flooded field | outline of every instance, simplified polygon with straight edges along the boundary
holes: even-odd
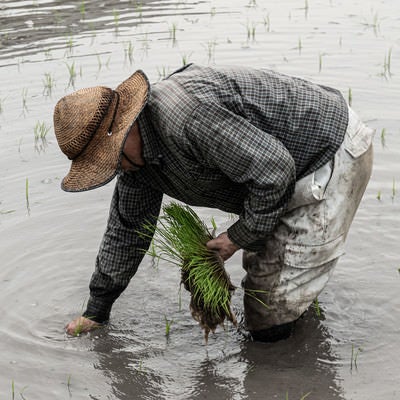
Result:
[[[353,400],[400,399],[400,260],[399,251],[400,225],[400,5],[398,0],[307,0],[121,1],[1,0],[0,7],[0,397],[4,399],[206,399]],[[345,254],[319,300],[321,315],[311,310],[290,339],[274,344],[251,343],[245,333],[228,325],[226,331],[219,329],[205,346],[202,331],[189,315],[187,294],[179,295],[179,272],[173,267],[146,258],[129,287],[114,306],[110,325],[105,329],[76,339],[65,336],[64,325],[84,308],[99,242],[105,227],[114,181],[99,190],[76,194],[62,193],[59,183],[70,165],[56,144],[52,124],[53,107],[60,97],[82,87],[101,85],[115,87],[137,69],[143,69],[154,83],[187,62],[206,64],[231,64],[264,67],[338,88],[367,123],[375,129],[375,163],[372,178],[349,235]],[[221,230],[233,223],[230,216],[212,209],[195,209],[207,222],[213,216]],[[241,254],[236,254],[226,265],[236,286],[242,278]],[[234,309],[240,318],[242,307],[241,291],[234,293]],[[166,320],[173,321],[166,338]]]

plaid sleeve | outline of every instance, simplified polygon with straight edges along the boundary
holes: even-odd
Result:
[[[96,266],[90,282],[90,296],[86,310],[83,315],[97,322],[103,322],[108,320],[113,303],[125,289],[136,272],[145,252],[150,245],[151,239],[140,237],[137,232],[143,230],[143,224],[148,222],[155,223],[161,208],[162,193],[147,186],[139,185],[136,180],[134,174],[125,173],[119,176],[115,188],[111,204],[107,226],[96,260]]]
[[[187,127],[187,135],[197,157],[202,158],[202,162],[220,170],[229,177],[232,181],[246,185],[248,192],[238,221],[228,229],[228,235],[233,242],[245,249],[254,250],[261,239],[266,237],[273,229],[284,211],[293,192],[296,178],[295,163],[289,152],[276,138],[252,125],[243,117],[215,104],[204,104],[196,109],[189,120]]]

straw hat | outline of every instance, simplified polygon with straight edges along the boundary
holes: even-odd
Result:
[[[113,179],[116,175],[121,156],[123,145],[131,127],[146,104],[150,93],[150,85],[146,76],[142,71],[138,70],[114,90],[100,86],[79,90],[60,99],[54,109],[54,125],[55,133],[60,149],[72,162],[70,170],[62,181],[61,186],[63,190],[71,192],[90,190],[104,185]]]

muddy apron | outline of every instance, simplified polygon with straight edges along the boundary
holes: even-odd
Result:
[[[244,306],[246,324],[248,330],[259,330],[294,321],[302,315],[326,285],[340,256],[344,253],[344,243],[352,221],[371,175],[373,157],[372,148],[373,130],[364,125],[352,109],[349,109],[349,122],[344,141],[332,160],[316,171],[298,181],[287,211],[272,234],[266,241],[265,250],[261,252],[243,252],[243,267],[247,273],[243,280],[242,284],[245,289]]]

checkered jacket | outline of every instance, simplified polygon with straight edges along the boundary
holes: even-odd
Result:
[[[237,214],[239,218],[228,230],[228,237],[243,249],[258,250],[264,238],[271,233],[285,209],[293,192],[296,180],[314,171],[332,159],[343,140],[348,121],[348,108],[342,96],[337,90],[271,71],[237,67],[203,67],[191,64],[177,71],[164,80],[153,85],[148,103],[138,119],[143,145],[144,168],[136,173],[123,173],[118,177],[111,205],[107,228],[102,241],[90,285],[91,294],[85,314],[100,322],[108,319],[112,304],[125,288],[136,271],[151,240],[145,240],[137,234],[145,221],[156,221],[164,194],[193,206],[206,206]]]

